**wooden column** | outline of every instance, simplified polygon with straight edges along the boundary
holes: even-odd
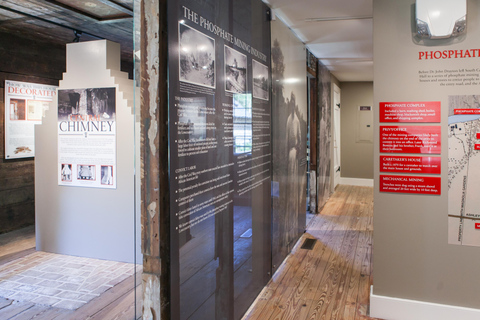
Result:
[[[169,259],[170,253],[169,210],[168,139],[168,103],[167,80],[168,59],[167,36],[167,0],[142,0],[140,9],[141,23],[141,134],[142,220],[142,252],[144,257],[143,264],[143,319],[170,319],[170,290]]]

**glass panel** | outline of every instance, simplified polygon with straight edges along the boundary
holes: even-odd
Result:
[[[259,1],[210,0],[206,1],[184,0],[169,2],[169,52],[170,174],[172,253],[171,258],[172,286],[171,291],[172,319],[240,319],[268,280],[271,268],[270,219],[271,202],[270,193],[271,170],[270,121],[269,77],[270,31],[266,6]]]
[[[279,20],[272,21],[272,81],[273,85],[272,104],[273,157],[274,161],[272,191],[273,200],[272,261],[275,271],[291,250],[305,229],[306,221],[306,187],[307,155],[306,149],[307,123],[307,112],[306,57],[304,44]]]
[[[140,10],[141,0],[134,0],[133,3],[134,14],[133,25],[133,65],[134,87],[134,114],[135,122],[134,126],[135,146],[134,154],[135,160],[135,175],[134,179],[135,187],[135,205],[134,209],[135,247],[135,274],[134,281],[135,291],[134,295],[135,311],[135,320],[142,317],[143,296],[142,277],[142,264],[143,262],[141,248],[141,185],[140,166],[141,162],[140,153],[140,129],[140,103],[141,99],[140,94],[140,87],[141,83],[140,72],[141,67],[140,60],[141,37]]]
[[[5,103],[0,102],[0,110],[7,110],[5,129],[9,129],[8,121],[17,122],[21,127],[13,127],[16,136],[9,139],[1,124],[2,140],[15,147],[12,151],[18,159],[6,159],[0,163],[2,194],[0,209],[0,243],[5,243],[5,232],[15,230],[13,249],[0,264],[1,282],[9,286],[9,290],[0,293],[2,304],[1,318],[51,318],[60,314],[70,319],[84,319],[108,312],[107,318],[134,318],[134,298],[135,272],[142,269],[135,264],[142,261],[138,248],[139,227],[135,200],[139,194],[139,183],[134,190],[135,171],[139,171],[138,163],[134,164],[139,146],[134,126],[133,108],[132,53],[133,34],[132,13],[133,0],[105,1],[58,0],[54,1],[2,1],[2,30],[0,34],[3,61],[16,61],[3,64],[0,74],[0,97],[5,95]],[[28,278],[34,286],[25,287],[15,280]],[[116,307],[106,311],[106,305],[97,301],[107,301]],[[18,300],[29,306],[26,314],[24,308],[18,308]],[[1,146],[2,157],[9,155]],[[28,229],[14,230],[28,225]],[[49,271],[40,273],[32,269]],[[4,306],[12,306],[9,311]]]

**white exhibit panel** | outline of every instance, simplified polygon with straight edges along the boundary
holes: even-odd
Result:
[[[56,97],[56,86],[5,80],[5,159],[11,159],[31,157],[35,157],[35,146],[34,129],[36,124],[41,124],[45,111],[49,109],[52,102]]]
[[[141,261],[139,240],[135,248],[135,239],[140,233],[139,212],[135,197],[138,192],[138,180],[135,176],[135,158],[138,154],[138,136],[135,132],[134,104],[134,86],[127,73],[120,71],[120,44],[104,40],[67,44],[67,71],[60,82],[57,101],[53,102],[51,110],[47,111],[42,125],[35,127],[35,145],[37,150],[35,160],[36,250],[71,255],[126,262]]]
[[[115,95],[116,87],[106,88],[70,89],[58,90],[58,166],[59,172],[58,185],[78,186],[101,188],[116,188],[116,182],[116,102]]]

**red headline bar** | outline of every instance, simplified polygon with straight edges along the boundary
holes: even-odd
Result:
[[[454,109],[454,114],[457,115],[473,115],[480,114],[480,109]]]
[[[380,192],[403,193],[421,194],[440,195],[441,193],[441,177],[429,177],[407,176],[380,175]]]
[[[380,156],[380,171],[383,172],[406,173],[436,174],[441,174],[441,157],[424,157],[402,156]]]
[[[424,123],[428,122],[437,123],[441,120],[441,101],[424,101],[418,102],[412,101],[414,102],[380,102],[380,122],[394,122],[417,123]]]
[[[441,126],[380,126],[380,152],[385,153],[396,153],[441,154]]]

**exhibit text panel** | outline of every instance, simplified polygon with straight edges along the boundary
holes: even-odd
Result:
[[[5,80],[5,159],[10,159],[32,157],[35,155],[34,148],[35,144],[34,131],[34,125],[42,123],[42,118],[56,96],[56,86]]]
[[[58,90],[58,184],[65,186],[77,186],[97,188],[107,188],[112,189],[116,188],[116,104],[116,88],[90,88],[88,89],[68,89]]]
[[[258,293],[268,280],[270,249],[269,223],[271,172],[271,144],[270,59],[269,25],[264,15],[252,16],[252,12],[268,12],[266,6],[259,1],[241,1],[231,2],[212,0],[202,2],[183,0],[168,2],[169,26],[169,134],[170,180],[171,283],[172,319],[239,319],[253,301],[252,291]]]
[[[426,157],[404,156],[380,156],[380,172],[404,173],[441,174],[441,157]]]
[[[380,126],[380,152],[389,153],[406,153],[429,154],[441,154],[441,126]]]
[[[429,122],[436,123],[440,122],[441,116],[441,105],[440,101],[428,101],[426,102],[380,102],[380,122],[386,122],[425,123]]]
[[[386,175],[380,175],[380,191],[382,192],[405,193],[422,194],[426,194],[441,195],[441,177],[408,176]]]

